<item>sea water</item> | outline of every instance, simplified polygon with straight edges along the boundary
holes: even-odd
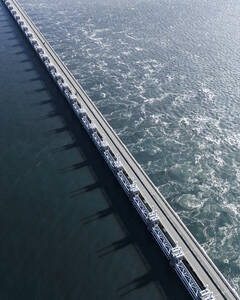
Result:
[[[171,0],[90,1],[82,0],[56,1],[38,0],[20,0],[23,6],[60,56],[82,85],[131,152],[222,272],[233,287],[240,293],[240,194],[239,190],[240,174],[239,169],[240,159],[239,108],[240,92],[239,87],[240,69],[239,50],[240,40],[239,29],[240,3],[236,0],[229,1]]]
[[[33,300],[126,299],[176,299],[176,295],[183,300],[190,297],[138,215],[72,111],[9,13],[0,1],[0,169],[0,300],[28,299]]]

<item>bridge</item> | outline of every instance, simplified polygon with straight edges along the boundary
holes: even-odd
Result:
[[[41,33],[20,5],[17,0],[2,0],[30,44],[63,94],[82,125],[106,162],[138,213],[162,251],[165,255],[173,269],[176,272],[193,299],[212,300],[214,299],[219,300],[225,299],[230,300],[239,298],[238,296],[206,253],[155,186],[122,142],[97,108],[71,73],[61,60]]]

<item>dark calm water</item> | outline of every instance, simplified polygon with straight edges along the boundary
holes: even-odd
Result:
[[[1,167],[0,182],[0,300],[30,299],[52,300],[69,299],[173,299],[186,299],[190,298],[175,274],[169,266],[165,258],[149,234],[123,192],[86,134],[36,56],[0,2],[0,86],[1,90],[0,103],[0,163]]]
[[[221,0],[149,0],[145,1],[135,0],[122,1],[104,0],[61,0],[19,0],[41,30],[142,166],[234,288],[240,293],[240,153],[240,121],[239,117],[240,105],[240,56],[240,2],[236,0],[225,1]],[[74,257],[79,251],[81,240],[95,233],[91,250],[85,249],[86,253],[93,253],[92,269],[99,267],[98,278],[102,283],[98,286],[111,285],[113,295],[109,289],[109,299],[119,296],[116,292],[121,284],[121,279],[115,281],[114,286],[111,280],[118,272],[111,273],[103,280],[102,270],[109,268],[111,257],[105,256],[109,260],[101,264],[95,252],[96,244],[103,248],[107,245],[125,252],[124,259],[128,260],[126,272],[119,276],[125,284],[146,287],[145,294],[142,289],[136,289],[126,297],[145,297],[151,288],[151,294],[159,296],[153,282],[161,282],[155,269],[156,259],[147,259],[146,269],[135,266],[134,260],[141,261],[135,251],[139,248],[140,241],[136,242],[139,224],[130,235],[135,240],[130,242],[126,237],[131,227],[127,225],[135,215],[127,206],[120,218],[123,200],[112,210],[113,203],[109,199],[115,199],[117,186],[106,171],[107,181],[101,182],[104,166],[100,158],[88,159],[89,151],[80,150],[85,143],[81,143],[80,130],[72,115],[60,100],[56,109],[52,101],[57,98],[50,93],[55,90],[42,70],[43,78],[38,74],[34,62],[39,65],[29,49],[29,66],[14,64],[9,69],[5,61],[11,53],[5,50],[10,46],[1,44],[2,69],[8,70],[4,75],[4,88],[10,88],[15,97],[21,85],[12,79],[13,75],[29,88],[17,103],[7,96],[9,106],[1,110],[1,120],[4,136],[4,152],[1,156],[5,166],[3,182],[12,195],[30,203],[36,212],[33,216],[32,225],[37,217],[44,224],[38,228],[41,239],[46,233],[52,244],[44,251],[53,251],[45,265],[55,262],[52,278],[56,278],[56,266],[65,270],[59,263],[65,255],[68,233],[71,237],[72,246],[68,250],[72,260],[67,262],[70,273],[79,268]],[[109,222],[119,230],[123,236],[104,243],[100,224],[104,229],[104,239],[116,229],[109,230],[109,224],[100,222]],[[85,196],[85,192],[77,198],[71,196],[72,192],[88,185],[86,197],[97,199],[92,207],[88,200],[78,201]],[[101,212],[97,222],[88,223],[91,229],[81,227],[81,218]],[[62,249],[63,257],[55,257],[56,244],[66,243]],[[101,295],[96,296],[86,281],[81,286],[93,295],[92,299],[101,299]],[[25,115],[17,120],[14,113],[9,113],[17,106],[17,112]],[[18,71],[32,68],[31,72],[19,77]],[[36,147],[36,138],[40,145],[34,157],[30,148]],[[120,253],[113,266],[123,266]],[[41,271],[43,282],[49,281],[48,272]],[[46,252],[40,252],[35,261],[35,265]],[[33,203],[41,203],[42,214]],[[3,32],[16,31],[13,26],[11,30],[0,27]],[[24,76],[37,79],[26,83]],[[34,230],[38,244],[44,244]],[[141,238],[145,250],[147,235]],[[12,46],[11,51],[26,53]],[[72,214],[76,223],[68,224]],[[53,226],[49,227],[51,217],[55,216]],[[13,46],[17,44],[15,38],[9,41]],[[19,209],[26,209],[18,199]],[[90,182],[81,183],[89,177],[85,174],[90,174]],[[73,225],[80,230],[72,233]],[[68,167],[68,172],[56,171]],[[105,188],[112,190],[112,194],[106,193]],[[17,203],[6,202],[15,208]],[[33,97],[32,89],[36,84],[36,90]],[[49,208],[49,197],[54,204]],[[11,231],[6,231],[6,241]],[[24,238],[29,241],[29,231]],[[80,258],[86,263],[86,255]],[[65,150],[53,152],[60,147]],[[95,162],[102,165],[94,168]],[[113,245],[113,240],[122,242]],[[99,179],[104,188],[98,186]],[[119,222],[124,224],[120,231]],[[134,279],[127,280],[126,274]],[[153,245],[148,251],[155,251]],[[45,220],[47,212],[50,218]],[[19,228],[19,234],[25,230]],[[51,296],[56,294],[53,290]]]
[[[240,293],[240,120],[239,116],[240,106],[240,55],[240,2],[236,0],[191,0],[127,0],[116,1],[110,0],[68,0],[67,4],[62,0],[21,0],[22,4],[105,116],[153,181],[198,240],[234,288]]]

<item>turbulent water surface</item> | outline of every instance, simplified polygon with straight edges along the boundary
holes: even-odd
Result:
[[[144,169],[235,289],[240,293],[240,152],[240,116],[240,90],[239,86],[240,74],[240,35],[239,31],[240,19],[240,2],[236,0],[225,1],[221,0],[146,0],[121,0],[116,1],[110,0],[21,0],[20,2],[60,56],[79,81]]]
[[[116,299],[133,300],[156,299],[169,300],[187,300],[191,298],[155,242],[120,186],[84,130],[65,99],[56,86],[43,65],[0,0],[0,109],[0,167],[0,259],[1,263],[0,282],[0,300],[77,300]]]

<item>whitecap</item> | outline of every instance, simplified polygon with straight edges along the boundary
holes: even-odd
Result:
[[[203,202],[194,195],[192,194],[183,194],[183,195],[179,197],[176,201],[182,208],[189,210],[194,209],[198,209],[202,207],[203,206]]]

